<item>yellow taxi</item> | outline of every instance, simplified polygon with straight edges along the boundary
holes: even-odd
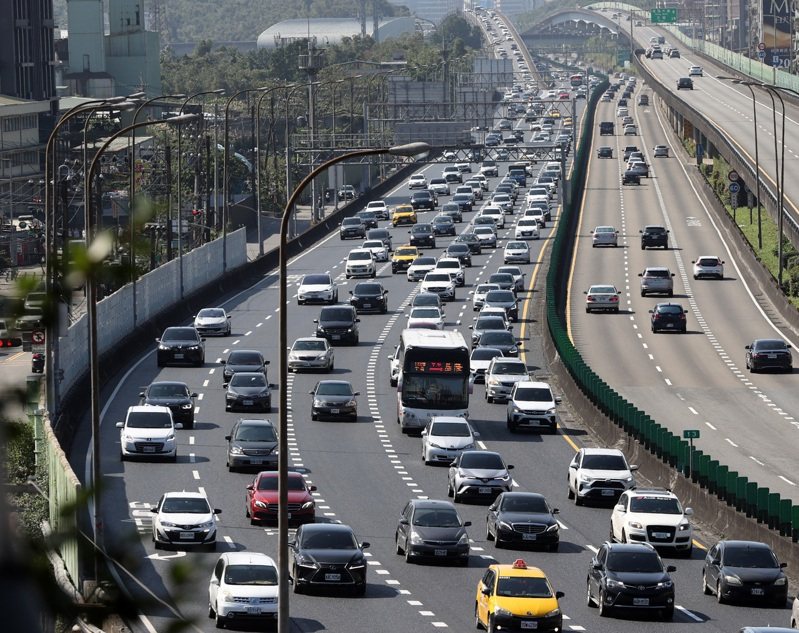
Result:
[[[407,270],[411,264],[422,252],[415,246],[405,244],[394,249],[391,263],[392,267],[392,273],[395,274]]]
[[[417,217],[416,210],[409,204],[401,204],[394,207],[392,218],[392,225],[395,227],[401,224],[417,224]]]
[[[566,128],[567,127],[572,127],[573,125],[573,118],[570,116],[568,116],[563,118],[562,123],[562,127]]]
[[[556,119],[557,119],[561,118],[561,114],[559,109],[555,107],[552,107],[546,116]]]
[[[485,628],[491,633],[502,631],[535,631],[558,632],[562,631],[562,617],[558,600],[565,595],[561,592],[554,592],[544,572],[539,568],[527,565],[523,559],[518,559],[511,564],[496,564],[489,566],[478,585],[475,602],[475,624],[478,629]]]

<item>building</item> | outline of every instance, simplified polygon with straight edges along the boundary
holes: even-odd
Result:
[[[143,90],[150,97],[161,93],[160,66],[160,46],[158,33],[145,29],[143,0],[108,0],[108,11],[107,16],[109,32],[105,33],[106,16],[102,0],[71,0],[68,4],[68,18],[69,26],[66,58],[61,60],[64,65],[62,80],[69,88],[69,94],[104,98],[124,95]]]
[[[322,47],[339,43],[346,38],[361,37],[363,25],[359,18],[315,18],[313,19],[291,19],[274,24],[260,34],[257,41],[257,48],[277,48],[294,42],[308,40],[309,35],[317,46]],[[366,34],[379,41],[415,32],[415,20],[411,17],[396,17],[378,21],[377,35],[371,22],[367,24]]]
[[[406,6],[412,14],[419,18],[438,24],[449,14],[462,12],[464,5],[464,0],[390,0],[392,4]]]

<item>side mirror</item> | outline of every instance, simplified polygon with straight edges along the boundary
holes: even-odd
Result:
[[[744,349],[748,349],[747,350],[751,348],[751,346],[750,345],[746,345]]]
[[[484,586],[481,591],[482,591],[483,594],[487,596],[491,595],[491,588],[486,586]]]
[[[319,320],[317,319],[313,319],[313,323],[318,324],[319,322]]]
[[[370,547],[370,543],[368,542],[362,542],[361,545],[361,549],[366,549]]]
[[[782,569],[786,568],[788,565],[787,561],[782,563],[781,562],[779,566],[781,570]]]
[[[565,593],[561,591],[557,591],[555,594],[556,599],[560,599],[564,597],[565,595]]]
[[[619,504],[614,507],[615,512],[616,511],[621,512],[627,512],[622,504]]]
[[[117,422],[115,425],[116,428],[122,428],[124,427],[124,423],[122,422]]]
[[[227,435],[225,437],[224,435],[224,439],[227,441],[230,441],[232,437],[231,435]]]
[[[356,318],[355,321],[357,323],[361,322],[361,319],[360,318]]]
[[[629,468],[632,473],[632,471],[636,471],[640,468],[639,467],[638,465],[630,465]]]
[[[353,291],[351,289],[349,292],[350,295],[353,295]]]
[[[212,576],[209,582],[213,585],[218,585],[218,579],[214,576]]]
[[[264,365],[269,365],[270,363],[270,361],[269,360],[265,360],[264,363]]]
[[[192,398],[197,398],[198,396],[199,395],[195,392],[192,392],[190,396]]]
[[[177,430],[183,429],[183,424],[179,422],[174,424],[174,428]]]
[[[555,403],[557,404],[561,404],[562,402],[562,398],[560,397],[556,397],[555,399]]]
[[[653,314],[654,314],[654,310],[652,309],[650,309],[649,311],[648,309],[648,313]]]
[[[220,362],[221,365],[225,365],[226,364],[226,360],[225,359],[221,359]]]
[[[312,485],[308,488],[310,492],[314,492],[317,491],[317,487],[316,485]]]
[[[683,314],[687,314],[688,312],[687,310],[683,310]]]
[[[470,527],[472,524],[472,522],[470,521],[466,521],[463,523],[463,527]]]
[[[507,470],[511,470],[514,469],[514,465],[513,464],[509,464],[506,466]]]
[[[694,512],[692,508],[690,507],[688,507],[684,509],[684,512],[685,516],[693,516]]]
[[[156,507],[152,507],[150,510],[150,512],[155,514],[158,513],[158,508]]]
[[[158,343],[160,343],[160,338],[155,338],[155,341]]]
[[[252,482],[250,485],[249,483],[246,487],[247,490],[254,490],[254,485]]]
[[[143,391],[139,393],[139,397],[142,398],[146,397],[145,396],[145,392]]]
[[[595,570],[600,570],[602,569],[602,565],[595,561],[592,564],[592,568]]]
[[[558,508],[557,508],[553,508],[551,512],[553,515],[561,513],[560,512]]]
[[[407,519],[403,517],[399,519],[399,524],[402,525],[407,526],[409,523]]]
[[[220,509],[214,509],[213,512],[213,514],[217,515],[222,513],[222,510]]]
[[[479,438],[481,437],[480,432],[476,431],[473,431],[473,437],[475,438]]]
[[[676,572],[677,568],[673,565],[670,565],[666,567],[666,571],[669,573]]]

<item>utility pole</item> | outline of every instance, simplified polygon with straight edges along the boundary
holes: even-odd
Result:
[[[317,50],[315,44],[315,37],[311,37],[309,32],[307,53],[299,54],[299,69],[307,74],[308,80],[308,119],[309,141],[309,170],[313,170],[316,127],[315,88],[316,77],[321,69],[323,58],[322,52]],[[311,205],[313,210],[312,215],[314,223],[322,219],[323,211],[317,203],[318,196],[315,179],[311,184]]]

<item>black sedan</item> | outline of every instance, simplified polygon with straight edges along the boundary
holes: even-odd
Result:
[[[680,304],[672,303],[658,303],[653,309],[649,311],[651,315],[651,330],[653,333],[665,331],[673,331],[683,333],[687,332],[687,312]]]
[[[174,381],[157,381],[150,384],[144,391],[140,392],[141,404],[146,405],[170,407],[174,422],[181,422],[184,428],[194,428],[194,399],[198,394],[191,392],[185,383]]]
[[[452,242],[447,248],[444,254],[446,257],[457,258],[463,266],[470,267],[472,266],[472,254],[469,245],[465,243],[458,243]]]
[[[482,333],[476,343],[477,347],[490,347],[500,349],[504,356],[517,357],[519,354],[519,345],[513,333],[508,331],[490,330]]]
[[[270,386],[263,372],[237,372],[232,377],[227,385],[227,390],[225,396],[225,411],[240,410],[258,410],[266,412],[271,411],[271,395]]]
[[[388,291],[380,282],[359,282],[350,292],[350,304],[355,307],[357,313],[368,312],[387,313],[387,297]]]
[[[196,366],[202,366],[205,360],[204,345],[205,340],[194,327],[169,327],[163,333],[161,337],[155,340],[158,344],[157,353],[157,367],[163,367],[169,364],[192,364]]]
[[[269,363],[258,350],[235,350],[230,352],[227,358],[220,361],[224,368],[222,373],[223,385],[228,383],[234,374],[238,372],[261,372],[266,376],[266,367]]]
[[[375,228],[378,228],[378,217],[376,212],[371,210],[362,210],[357,213],[355,217],[358,217],[367,230]]]
[[[451,200],[451,202],[457,204],[461,210],[461,212],[468,212],[472,211],[473,207],[473,199],[471,195],[466,193],[461,194],[455,194]]]
[[[367,563],[363,550],[369,547],[369,542],[359,543],[351,527],[342,524],[324,523],[309,523],[301,526],[297,529],[294,541],[289,544],[292,551],[292,567],[293,589],[294,593],[301,593],[311,587],[341,587],[351,589],[355,595],[364,596],[366,589]]]
[[[454,241],[454,243],[462,243],[466,244],[473,255],[478,255],[482,253],[482,246],[478,237],[473,232],[466,232],[459,235]]]
[[[436,236],[447,236],[445,235],[456,236],[456,231],[455,224],[452,218],[447,215],[439,215],[434,218],[433,219],[432,223]]]
[[[462,211],[459,205],[455,203],[447,202],[441,207],[440,212],[443,215],[447,215],[452,218],[454,222],[459,223],[463,221]]]
[[[411,563],[424,558],[445,561],[453,560],[464,566],[468,565],[470,548],[468,535],[465,529],[472,523],[462,521],[454,505],[448,501],[421,499],[413,499],[407,503],[400,516],[395,534],[395,550],[398,555],[404,554],[406,562]]]
[[[626,170],[623,174],[622,181],[622,185],[640,185],[640,175],[632,170]]]
[[[410,235],[409,244],[413,246],[427,246],[435,248],[436,244],[436,235],[433,226],[428,223],[416,223],[409,232]]]
[[[435,196],[429,190],[423,190],[421,191],[417,191],[412,194],[410,198],[410,205],[416,210],[423,209],[430,210],[434,210],[436,206]]]
[[[779,563],[769,545],[760,542],[750,541],[722,540],[707,551],[702,573],[702,584],[705,595],[715,594],[719,603],[752,601],[767,602],[778,607],[785,607],[788,591],[788,581],[783,571],[787,563]]]
[[[359,392],[353,390],[351,385],[348,381],[334,380],[325,380],[320,382],[308,393],[313,397],[311,419],[315,421],[322,418],[335,419],[345,418],[353,421],[357,421],[357,403],[356,396],[360,395]]]
[[[757,339],[745,347],[746,351],[746,368],[753,373],[765,369],[776,369],[788,372],[792,372],[792,355],[790,350],[791,345],[780,339]]]
[[[278,456],[277,448],[278,440],[276,431],[272,421],[265,419],[239,419],[234,425],[230,434],[225,436],[227,443],[227,460],[226,465],[230,472],[246,468],[256,468],[260,470],[277,468]]]
[[[559,546],[559,525],[554,516],[560,510],[551,508],[543,495],[524,492],[503,492],[489,508],[486,520],[486,540],[495,540],[497,548],[510,544],[515,547],[524,545],[543,546],[552,551],[557,551]]]

